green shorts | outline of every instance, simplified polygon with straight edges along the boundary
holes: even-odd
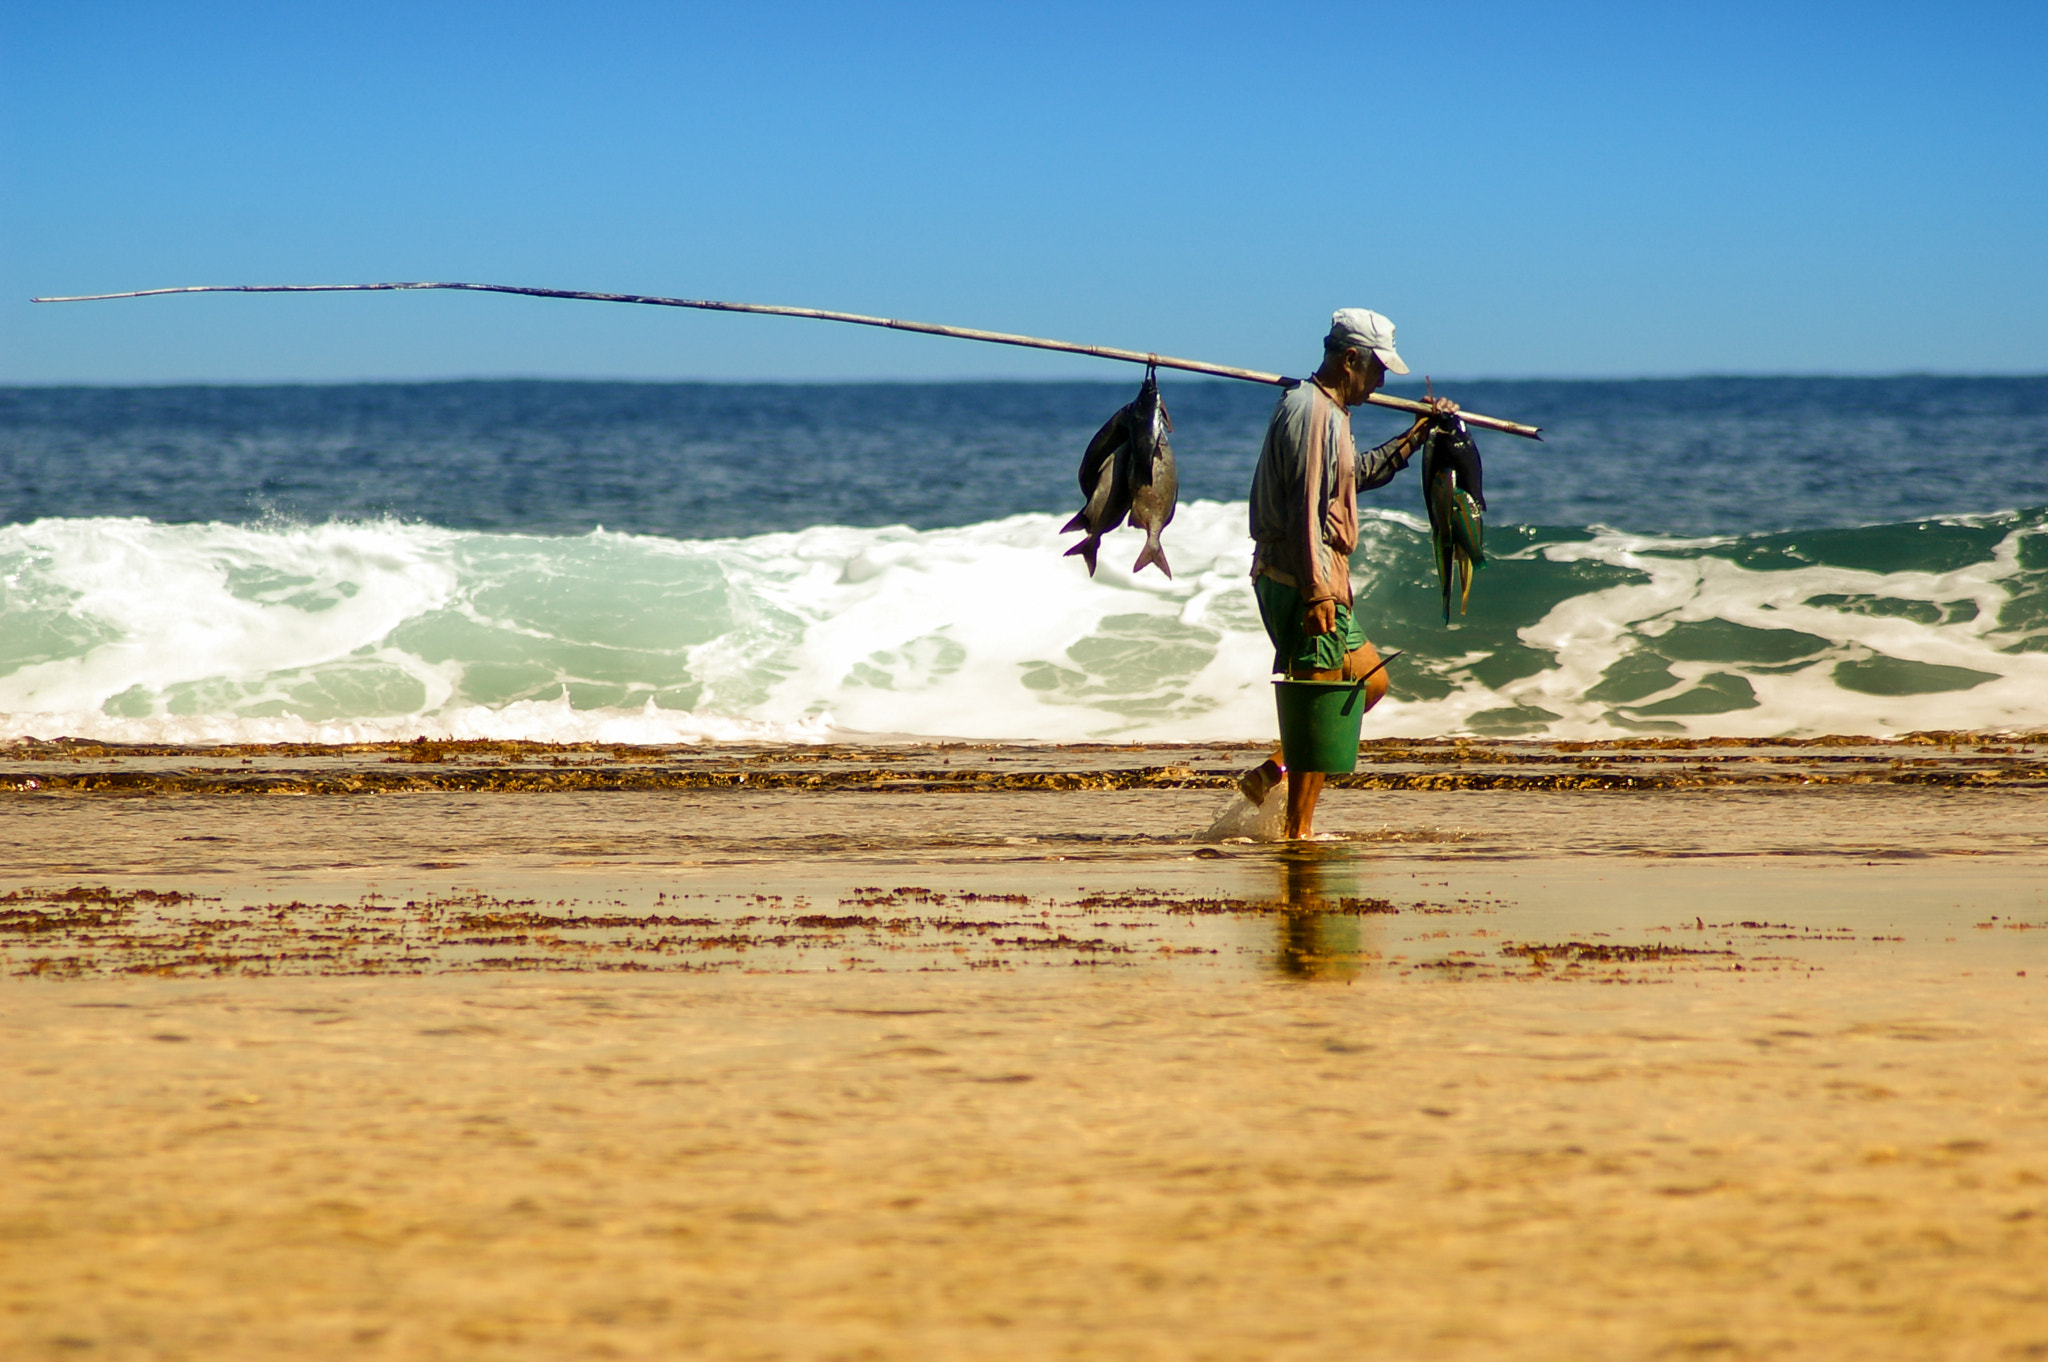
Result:
[[[1275,645],[1274,673],[1288,673],[1295,670],[1334,671],[1342,668],[1348,654],[1366,645],[1366,640],[1350,608],[1340,602],[1336,607],[1335,630],[1321,635],[1305,635],[1301,621],[1307,606],[1297,590],[1263,574],[1254,579],[1254,590],[1266,630]]]

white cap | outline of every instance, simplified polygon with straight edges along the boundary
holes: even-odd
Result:
[[[1370,352],[1378,357],[1389,372],[1404,376],[1410,370],[1395,351],[1395,325],[1381,314],[1362,308],[1345,308],[1334,312],[1328,342],[1339,347]]]

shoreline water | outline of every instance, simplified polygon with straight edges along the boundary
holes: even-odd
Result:
[[[1233,782],[1263,748],[955,745],[861,748],[737,747],[694,749],[423,742],[346,748],[116,749],[94,743],[15,744],[0,758],[0,890],[10,908],[0,962],[18,974],[360,972],[496,968],[678,970],[819,967],[843,948],[907,968],[1010,968],[1024,962],[1141,965],[1129,943],[1213,951],[1243,923],[1330,912],[1354,918],[1438,911],[1437,884],[1517,905],[1515,941],[1539,951],[1548,936],[1682,930],[1689,915],[1644,906],[1672,896],[1802,909],[1774,883],[1789,877],[1858,919],[1879,899],[1932,923],[1948,881],[2012,900],[2001,919],[2030,911],[2025,876],[2048,856],[2048,742],[1953,733],[1888,744],[1858,738],[1776,743],[1367,743],[1357,773],[1332,777],[1314,842],[1266,841]],[[1024,911],[1042,931],[1005,939],[990,923]],[[1690,918],[1763,923],[1770,912],[1715,909]],[[1084,929],[1105,913],[1124,919],[1108,937]],[[1907,883],[1925,904],[1899,906]]]

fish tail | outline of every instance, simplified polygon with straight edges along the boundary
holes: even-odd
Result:
[[[1091,577],[1095,574],[1097,553],[1099,538],[1092,535],[1067,550],[1063,556],[1082,556]]]
[[[1133,569],[1134,574],[1140,571],[1149,564],[1157,565],[1166,578],[1172,579],[1172,573],[1164,552],[1163,547],[1156,534],[1150,536]]]

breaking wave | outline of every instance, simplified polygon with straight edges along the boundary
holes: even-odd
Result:
[[[1178,576],[1129,575],[1140,537],[1113,535],[1096,579],[1067,557],[1058,517],[1028,513],[949,530],[836,528],[693,542],[599,531],[574,538],[471,532],[387,520],[306,524],[160,524],[137,518],[48,519],[0,527],[0,735],[187,742],[354,741],[427,736],[657,743],[708,740],[826,741],[863,734],[1073,742],[1262,739],[1273,734],[1270,657],[1249,586],[1243,504],[1184,505],[1167,541]],[[1582,739],[1638,734],[1780,736],[2048,726],[2048,509],[1855,528],[1683,539],[1592,529],[1494,528],[1466,618],[1444,625],[1421,522],[1389,513],[1370,520],[1353,569],[1368,634],[1400,650],[1390,699],[1367,720],[1369,733]]]

